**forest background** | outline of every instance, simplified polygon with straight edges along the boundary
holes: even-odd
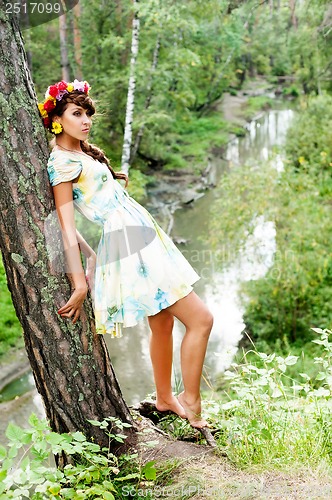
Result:
[[[299,463],[310,459],[330,461],[328,414],[328,404],[332,382],[330,360],[332,356],[328,336],[318,338],[312,327],[327,329],[331,326],[332,264],[330,246],[332,231],[331,205],[332,129],[332,3],[322,0],[276,0],[256,1],[192,0],[83,1],[61,18],[23,31],[23,35],[29,64],[39,101],[43,100],[45,90],[50,84],[63,78],[69,80],[76,78],[89,81],[99,110],[90,139],[102,147],[116,169],[121,169],[129,81],[132,55],[133,23],[135,16],[139,19],[138,50],[134,73],[136,81],[130,162],[130,193],[144,203],[146,191],[155,173],[190,169],[199,177],[211,152],[222,150],[231,134],[244,135],[244,128],[226,122],[217,107],[226,94],[236,95],[251,80],[259,78],[274,87],[277,93],[297,100],[297,116],[287,138],[285,170],[278,179],[262,167],[243,190],[243,180],[249,167],[243,165],[224,178],[216,188],[220,194],[210,214],[211,248],[216,249],[225,240],[240,249],[252,227],[253,218],[263,213],[276,223],[278,258],[264,278],[246,283],[242,288],[246,298],[245,328],[261,352],[257,370],[249,363],[240,384],[233,372],[234,393],[240,397],[224,404],[214,422],[221,427],[221,419],[228,419],[231,434],[221,433],[220,442],[231,450],[231,459],[240,464],[273,462],[281,464],[293,460],[296,447]],[[291,386],[292,376],[300,371],[295,359],[304,352],[308,358],[301,365],[304,384],[297,384],[296,394],[302,394],[301,404],[313,397],[325,398],[326,406],[317,413],[308,411],[309,421],[288,421],[288,431],[294,431],[294,444],[288,452],[289,441],[280,439],[281,406],[274,416],[267,396],[277,399]],[[0,277],[1,306],[0,329],[1,355],[22,344],[21,329],[12,306],[2,266]],[[249,100],[248,113],[252,116],[261,108],[271,105],[270,99],[260,97]],[[253,387],[262,389],[260,410],[254,416]],[[295,442],[300,424],[307,433],[300,443]],[[327,351],[327,365],[319,366],[321,348]],[[314,448],[319,424],[322,448]],[[274,364],[273,376],[265,366]],[[289,380],[281,379],[287,367]],[[239,418],[245,416],[247,424],[239,424]],[[224,378],[219,385],[224,388]]]

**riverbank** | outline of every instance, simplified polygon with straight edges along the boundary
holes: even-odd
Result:
[[[263,112],[271,107],[276,96],[276,87],[265,80],[260,78],[247,82],[237,94],[225,93],[221,99],[215,103],[212,112],[220,114],[220,130],[224,137],[221,145],[212,144],[204,163],[200,165],[192,165],[192,158],[187,158],[188,167],[151,172],[154,182],[147,187],[149,201],[146,206],[156,218],[166,232],[171,235],[173,226],[173,215],[175,211],[194,202],[203,196],[205,191],[216,186],[217,173],[225,166],[225,159],[224,155],[228,144],[236,138],[245,136],[248,131],[247,127],[250,122],[259,118]],[[176,243],[184,241],[180,237],[172,235]]]

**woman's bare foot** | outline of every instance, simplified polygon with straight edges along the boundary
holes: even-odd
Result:
[[[171,397],[166,400],[157,397],[155,407],[156,405],[157,410],[162,411],[170,411],[176,414],[180,417],[184,419],[187,418],[186,413],[184,409],[176,397],[172,395]]]
[[[178,395],[178,399],[180,404],[184,409],[187,417],[191,426],[195,428],[199,428],[208,427],[208,422],[201,417],[201,403],[200,398],[193,404],[188,403],[185,398],[184,391]]]

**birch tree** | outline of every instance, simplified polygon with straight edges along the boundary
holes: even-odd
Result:
[[[5,15],[5,0],[0,0],[0,43],[0,161],[1,165],[0,188],[0,246],[8,284],[17,316],[22,326],[26,349],[38,391],[42,398],[47,416],[54,431],[59,432],[81,431],[102,446],[108,446],[108,437],[97,427],[90,424],[87,419],[100,420],[111,415],[133,425],[132,417],[124,401],[112,367],[103,337],[96,334],[90,293],[85,301],[80,320],[74,326],[71,321],[60,318],[56,311],[68,300],[71,293],[69,280],[64,273],[55,274],[48,256],[45,243],[45,222],[55,208],[46,169],[47,158],[49,153],[45,134],[39,114],[33,85],[31,79],[20,33],[12,20]],[[136,442],[136,432],[132,427],[125,431],[128,435],[127,446]]]
[[[139,44],[139,33],[140,23],[138,11],[138,6],[139,0],[133,0],[134,8],[134,12],[132,26],[131,60],[130,63],[130,74],[128,88],[126,111],[125,124],[124,136],[121,163],[121,169],[123,172],[128,173],[130,166],[130,160],[132,140],[132,129],[135,100],[136,76],[136,66]]]
[[[75,53],[75,60],[76,66],[75,77],[79,80],[83,80],[82,67],[82,58],[81,35],[81,31],[79,23],[81,12],[81,6],[79,1],[75,6],[73,10],[74,17],[73,18],[73,38]]]
[[[66,81],[71,81],[70,73],[70,69],[68,53],[67,36],[67,23],[66,14],[64,14],[59,17],[59,26],[60,48],[61,61],[62,73],[62,79]]]

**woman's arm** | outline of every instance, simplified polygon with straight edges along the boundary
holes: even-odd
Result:
[[[94,298],[94,282],[96,263],[96,253],[88,244],[76,228],[76,234],[79,246],[82,252],[86,258],[86,266],[85,275],[93,300]]]
[[[73,317],[73,323],[75,323],[79,317],[83,303],[87,293],[87,285],[84,270],[82,265],[75,224],[73,200],[72,187],[72,181],[63,182],[53,187],[53,191],[56,208],[61,228],[67,266],[72,283],[73,283],[74,291],[67,303],[62,307],[58,311],[61,316]]]
[[[95,257],[96,257],[96,253],[94,251],[84,239],[77,229],[76,230],[76,235],[77,239],[80,249],[85,256],[86,258]]]

